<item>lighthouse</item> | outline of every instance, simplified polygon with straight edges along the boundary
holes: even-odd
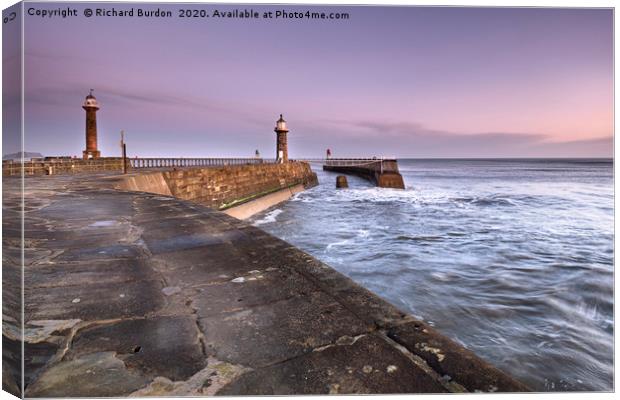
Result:
[[[286,122],[283,117],[281,113],[279,120],[277,120],[275,129],[274,130],[277,135],[277,143],[276,162],[280,163],[284,163],[288,162],[287,138],[287,134],[289,131],[286,126]]]
[[[82,107],[86,112],[86,148],[83,152],[83,159],[95,159],[100,157],[100,152],[97,147],[97,128],[96,113],[99,109],[99,105],[96,99],[93,95],[93,89],[90,89],[90,93],[86,97]]]

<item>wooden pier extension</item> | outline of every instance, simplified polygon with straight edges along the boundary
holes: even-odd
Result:
[[[374,158],[350,158],[348,159],[325,159],[323,167],[324,170],[356,175],[374,182],[378,187],[403,189],[405,188],[402,176],[399,172],[396,159]]]

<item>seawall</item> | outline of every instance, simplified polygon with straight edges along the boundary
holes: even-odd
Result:
[[[129,174],[116,185],[118,189],[161,194],[192,201],[243,219],[285,200],[302,190],[318,185],[318,179],[308,163],[300,162],[290,162],[283,164],[269,164],[241,165],[221,167],[171,169],[149,172],[145,171]]]
[[[114,189],[127,177],[103,175],[32,177],[25,179],[24,208],[21,214],[21,191],[15,177],[4,179],[3,304],[18,309],[20,276],[24,274],[25,322],[24,343],[26,397],[146,396],[365,393],[516,392],[527,388],[422,322],[401,311],[315,258],[251,225],[196,203],[160,194]],[[4,387],[16,391],[20,381],[21,333],[15,319],[4,317]],[[24,229],[24,268],[19,267],[22,216]]]

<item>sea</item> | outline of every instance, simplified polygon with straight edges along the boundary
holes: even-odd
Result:
[[[349,189],[335,189],[336,173],[323,171],[320,164],[312,164],[321,184],[253,217],[251,223],[311,254],[403,310],[433,326],[441,332],[537,391],[613,391],[614,209],[613,159],[500,159],[495,160],[399,159],[398,164],[406,186],[405,190],[376,188],[371,182],[348,175]]]

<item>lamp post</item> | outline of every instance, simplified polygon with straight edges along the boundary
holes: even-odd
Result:
[[[127,174],[127,164],[126,149],[126,145],[124,139],[124,130],[121,130],[120,135],[121,133],[121,141],[120,141],[122,157],[122,170],[123,174]]]

